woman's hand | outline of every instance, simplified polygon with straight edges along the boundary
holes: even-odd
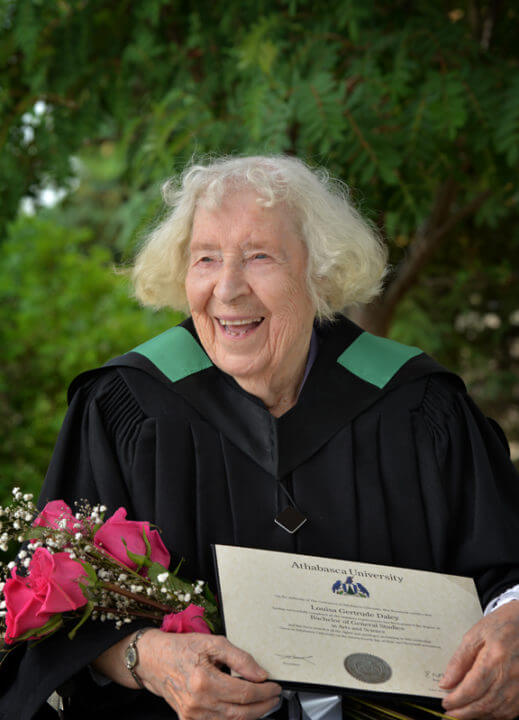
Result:
[[[473,718],[491,718],[495,720],[511,720],[519,715],[519,601],[514,600],[502,606],[483,618],[466,633],[461,644],[451,659],[440,684],[441,689],[449,690],[455,688],[443,700],[443,707],[447,713],[461,720],[469,720]]]
[[[267,674],[250,655],[234,646],[222,636],[193,633],[181,634],[165,633],[158,630],[150,630],[138,641],[139,663],[136,669],[145,687],[156,695],[162,696],[177,713],[182,720],[206,720],[210,718],[224,718],[228,720],[255,720],[274,708],[279,702],[281,687],[274,682],[266,682]],[[240,674],[241,678],[232,677],[220,669],[223,664]]]

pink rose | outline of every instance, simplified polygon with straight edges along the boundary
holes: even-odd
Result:
[[[177,613],[171,613],[166,615],[163,619],[161,630],[165,632],[186,633],[190,632],[207,633],[211,632],[203,618],[205,609],[191,603],[187,608]]]
[[[29,565],[27,577],[18,576],[13,568],[12,577],[5,582],[4,593],[7,612],[6,621],[7,627],[6,642],[11,642],[28,631],[42,627],[54,614],[74,610],[86,604],[87,600],[78,584],[78,579],[88,576],[80,563],[71,559],[66,552],[51,554],[47,549],[37,548]]]
[[[32,590],[28,585],[26,578],[17,575],[13,568],[11,578],[6,580],[4,591],[7,612],[6,619],[6,625],[5,642],[9,644],[15,641],[17,637],[22,635],[31,630],[42,627],[51,617],[50,613],[41,613],[41,603],[35,596]]]
[[[29,568],[28,582],[34,593],[41,603],[41,612],[54,614],[74,610],[86,604],[87,600],[78,584],[78,579],[87,577],[87,573],[79,562],[70,558],[67,552],[60,552],[53,554],[43,548],[38,548],[34,553]]]
[[[94,537],[94,545],[131,569],[137,569],[137,565],[128,557],[125,546],[122,541],[126,542],[127,549],[138,555],[146,556],[146,547],[143,537],[144,530],[151,547],[151,561],[160,563],[166,570],[169,566],[170,556],[157,530],[150,530],[150,524],[146,521],[134,521],[126,520],[126,510],[121,506],[98,530]]]
[[[58,530],[65,520],[67,530],[72,532],[78,524],[69,506],[62,500],[49,501],[33,522],[33,526],[38,526],[57,528]]]

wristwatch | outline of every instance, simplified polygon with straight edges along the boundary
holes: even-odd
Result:
[[[143,684],[135,669],[139,661],[139,657],[136,644],[143,634],[152,628],[149,627],[138,630],[135,636],[126,649],[124,654],[125,664],[140,689],[145,689]]]

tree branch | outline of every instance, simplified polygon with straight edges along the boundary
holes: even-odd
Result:
[[[444,237],[462,220],[474,214],[490,195],[492,191],[486,190],[449,216],[450,208],[457,192],[456,182],[450,179],[438,190],[432,212],[425,224],[416,234],[409,247],[407,254],[397,267],[392,279],[382,296],[368,306],[353,311],[350,316],[357,320],[364,328],[381,335],[387,335],[393,315],[400,300],[416,282],[420,272],[436,251]]]

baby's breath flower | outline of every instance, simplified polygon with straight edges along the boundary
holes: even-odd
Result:
[[[24,517],[24,518],[26,522],[30,522],[32,519],[32,514],[30,513],[26,513]]]
[[[6,607],[6,603],[3,599],[0,603],[0,609],[5,609]]]
[[[23,566],[26,568],[28,568],[30,564],[31,560],[31,558],[27,558],[23,560]]]
[[[190,593],[186,593],[184,596],[184,602],[189,602],[191,599],[191,595]]]
[[[18,557],[21,559],[23,559],[27,557],[27,552],[25,550],[21,550],[18,554]]]
[[[169,576],[169,572],[165,572],[160,574],[157,577],[158,582],[162,583],[166,582]]]
[[[33,494],[31,493],[27,493],[23,495],[23,500],[27,502],[32,500],[33,498]]]
[[[16,567],[16,563],[13,561],[12,561],[7,564],[8,569],[10,569],[10,570]]]
[[[20,534],[17,538],[17,541],[21,543],[22,542],[24,541],[24,537],[21,535]]]

